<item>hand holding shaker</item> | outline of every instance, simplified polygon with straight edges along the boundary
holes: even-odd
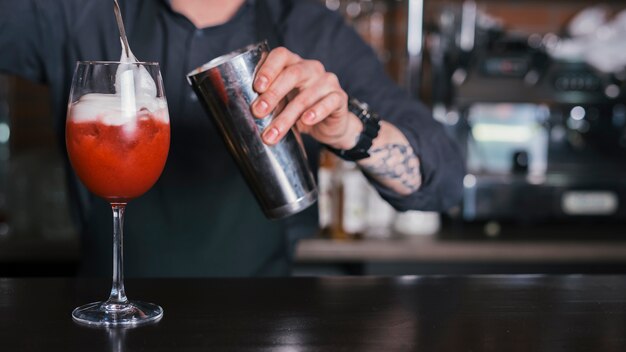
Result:
[[[188,74],[187,78],[205,109],[219,130],[231,154],[235,159],[249,186],[252,190],[266,217],[273,219],[283,218],[294,214],[313,204],[317,198],[317,191],[313,176],[308,166],[306,155],[303,146],[293,129],[277,144],[273,146],[266,145],[262,140],[261,135],[263,131],[270,123],[277,111],[262,119],[255,118],[251,111],[251,105],[258,95],[252,87],[257,69],[264,61],[269,51],[267,43],[261,42],[214,59]]]

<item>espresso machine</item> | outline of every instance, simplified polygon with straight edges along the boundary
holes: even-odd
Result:
[[[434,115],[458,142],[464,154],[467,168],[462,205],[448,213],[450,233],[455,236],[548,237],[626,237],[626,115],[626,72],[602,72],[583,61],[555,59],[546,47],[558,39],[552,34],[521,34],[507,31],[501,23],[479,12],[475,3],[469,2],[444,7],[426,33],[426,51],[432,77],[430,87]]]

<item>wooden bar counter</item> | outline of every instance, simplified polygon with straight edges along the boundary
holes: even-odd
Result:
[[[73,323],[70,313],[75,306],[106,297],[109,281],[105,280],[47,278],[43,279],[0,279],[0,350],[5,351],[274,351],[618,351],[626,351],[626,276],[560,275],[495,275],[485,276],[325,277],[258,279],[127,279],[127,290],[129,297],[159,303],[165,310],[164,319],[153,325],[124,330],[87,328]]]

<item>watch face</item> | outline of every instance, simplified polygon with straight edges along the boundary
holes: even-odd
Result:
[[[356,115],[362,122],[366,122],[364,121],[368,113],[368,108],[367,104],[361,102],[355,99],[350,99],[348,106],[349,111]]]
[[[358,108],[362,110],[369,110],[369,105],[356,99],[354,99],[350,102],[353,104]]]

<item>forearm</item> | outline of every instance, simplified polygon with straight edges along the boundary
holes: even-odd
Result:
[[[422,180],[420,169],[420,161],[407,139],[401,131],[392,124],[382,120],[378,137],[374,140],[369,152],[371,157],[357,161],[362,170],[382,185],[392,190],[401,195],[408,195],[416,191],[420,187]]]

